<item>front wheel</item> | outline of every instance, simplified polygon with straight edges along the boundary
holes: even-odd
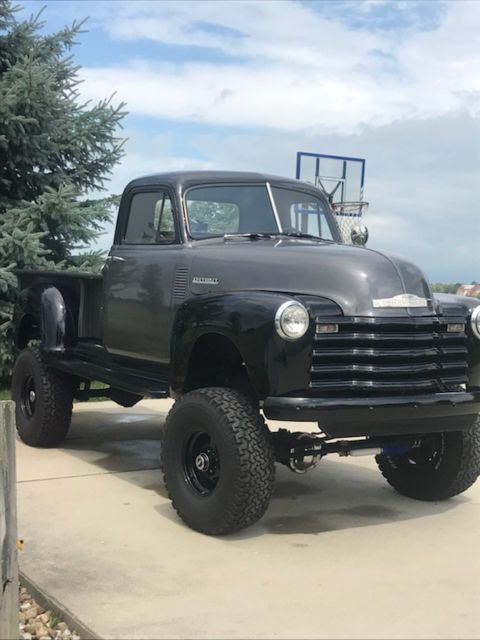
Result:
[[[236,532],[251,525],[262,517],[268,506],[272,494],[274,479],[274,454],[269,432],[263,420],[243,395],[231,389],[213,387],[196,390],[186,394],[177,401],[167,417],[162,442],[162,462],[167,490],[174,508],[187,525],[196,530],[209,535],[219,535]]]
[[[426,501],[435,501],[448,499],[463,492],[473,485],[480,473],[480,417],[470,430],[459,432],[448,432],[425,435],[419,438],[408,452],[399,456],[377,456],[376,461],[384,477],[398,492],[409,497]]]
[[[16,403],[16,425],[19,436],[26,444],[36,447],[52,447],[61,443],[67,435],[71,420],[74,389],[74,385],[71,377],[47,367],[38,348],[26,348],[19,354],[14,367],[12,379],[12,398]]]

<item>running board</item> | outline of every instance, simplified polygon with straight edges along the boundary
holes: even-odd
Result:
[[[49,363],[49,366],[81,378],[92,381],[95,380],[111,386],[115,388],[135,394],[155,398],[163,398],[168,397],[168,385],[161,381],[137,375],[116,364],[115,369],[79,359],[55,359]]]

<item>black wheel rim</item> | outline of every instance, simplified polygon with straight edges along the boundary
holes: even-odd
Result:
[[[183,452],[183,465],[186,481],[195,492],[200,495],[206,496],[212,493],[216,487],[218,483],[220,475],[220,461],[217,448],[211,437],[207,432],[199,431],[188,437],[184,443]]]
[[[423,437],[417,440],[412,447],[404,456],[404,461],[410,468],[418,470],[420,472],[431,470],[437,468],[443,457],[445,442],[442,434],[432,434]]]
[[[33,376],[27,376],[24,382],[22,387],[21,400],[21,405],[23,413],[29,418],[33,416],[35,412],[36,402],[37,397],[36,395],[35,382]]]

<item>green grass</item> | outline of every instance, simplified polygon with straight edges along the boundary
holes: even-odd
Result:
[[[55,629],[58,624],[61,620],[53,613],[50,613],[49,620],[49,622],[51,629]]]
[[[10,400],[11,395],[10,393],[10,389],[0,389],[0,401],[9,400]]]

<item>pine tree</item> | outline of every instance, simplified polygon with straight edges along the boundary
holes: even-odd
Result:
[[[82,23],[76,23],[52,35],[42,35],[40,16],[21,21],[16,18],[17,10],[9,0],[0,0],[0,382],[6,382],[13,360],[13,348],[11,316],[17,289],[15,270],[20,268],[95,269],[102,263],[100,252],[81,253],[99,235],[105,223],[110,220],[115,197],[95,199],[95,194],[103,188],[110,172],[123,155],[122,143],[115,134],[124,116],[124,103],[114,106],[110,98],[93,105],[80,100],[78,70],[71,53],[76,37],[81,33]]]

